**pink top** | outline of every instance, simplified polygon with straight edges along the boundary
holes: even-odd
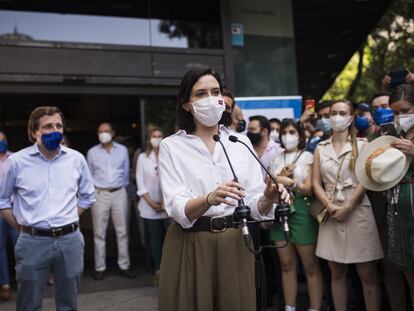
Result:
[[[263,154],[260,158],[260,160],[265,167],[269,170],[272,158],[273,159],[274,158],[284,150],[280,145],[272,140],[269,140],[268,144]],[[266,173],[262,167],[262,172],[264,180],[266,177]]]

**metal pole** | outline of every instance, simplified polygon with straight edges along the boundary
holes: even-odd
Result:
[[[140,109],[140,128],[141,146],[141,152],[145,151],[146,130],[145,117],[145,104],[146,100],[142,98],[140,98],[140,103],[139,101]]]

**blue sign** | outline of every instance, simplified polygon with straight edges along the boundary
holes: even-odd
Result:
[[[275,96],[273,97],[242,97],[236,98],[236,103],[242,110],[244,114],[244,117],[247,121],[250,116],[257,115],[263,115],[269,119],[273,118],[277,118],[281,120],[285,118],[290,118],[299,119],[301,115],[302,111],[302,96]]]

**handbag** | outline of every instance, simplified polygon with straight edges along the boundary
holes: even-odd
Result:
[[[317,220],[320,224],[324,223],[326,220],[328,215],[328,211],[326,207],[324,206],[320,200],[315,197],[314,196],[314,200],[312,203],[309,208],[309,212],[311,216]],[[342,166],[346,156],[348,152],[344,154],[339,167],[334,184],[333,190],[330,198],[329,199],[330,202],[333,202],[337,184]]]

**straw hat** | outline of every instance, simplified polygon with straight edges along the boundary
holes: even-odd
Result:
[[[391,188],[400,182],[406,173],[410,165],[411,158],[398,149],[394,148],[390,144],[399,139],[393,136],[381,136],[371,142],[362,149],[356,161],[355,170],[356,176],[360,184],[364,186],[366,189],[374,191],[383,191]]]

